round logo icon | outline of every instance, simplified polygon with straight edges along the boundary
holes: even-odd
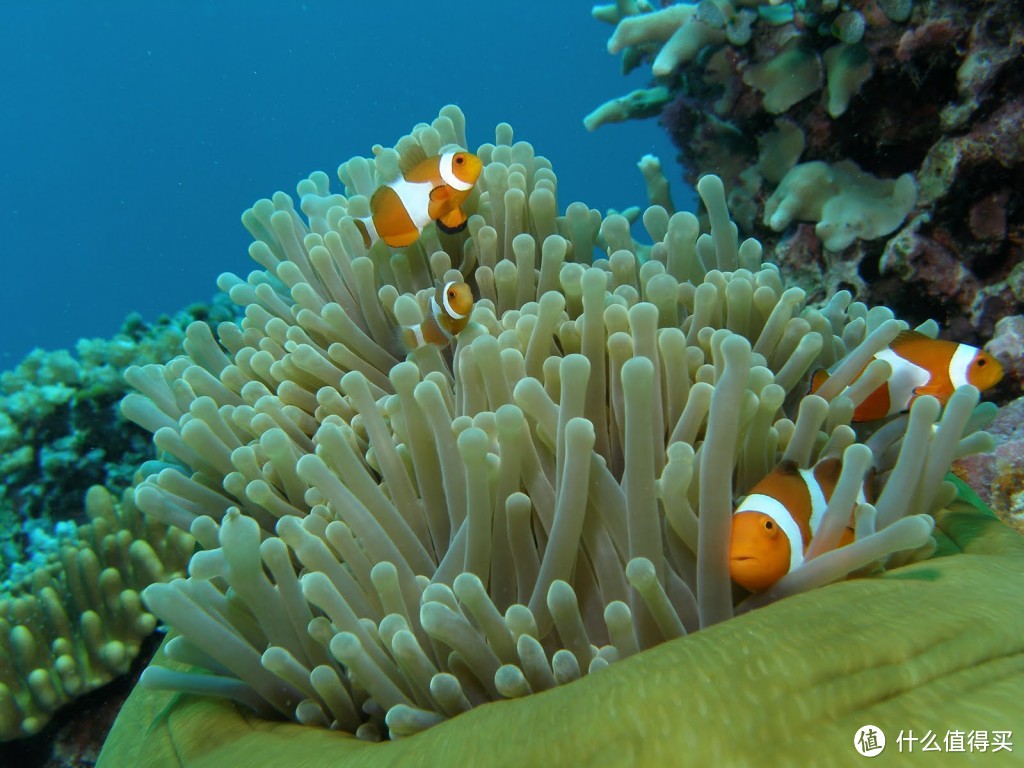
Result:
[[[855,734],[854,739],[854,745],[859,754],[868,757],[875,757],[883,751],[885,744],[885,736],[883,731],[876,726],[868,724],[859,728]]]

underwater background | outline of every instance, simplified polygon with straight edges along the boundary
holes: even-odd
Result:
[[[0,169],[0,239],[7,255],[0,299],[9,323],[0,341],[0,368],[13,367],[31,348],[71,348],[79,338],[113,335],[129,312],[139,312],[146,322],[212,296],[218,273],[248,270],[248,236],[237,220],[259,191],[292,189],[296,180],[316,169],[332,169],[353,153],[369,154],[373,144],[392,142],[408,130],[409,115],[432,114],[445,103],[458,103],[473,120],[471,143],[493,140],[489,126],[510,121],[522,140],[546,139],[546,152],[567,170],[561,191],[564,200],[584,199],[601,210],[640,204],[645,200],[644,183],[634,164],[648,151],[669,162],[675,154],[670,141],[654,122],[632,122],[589,134],[582,117],[622,87],[645,82],[642,71],[620,84],[617,61],[605,52],[606,28],[587,21],[590,5],[585,1],[500,3],[451,2],[437,8],[408,0],[362,4],[356,12],[345,4],[322,1],[282,4],[237,2],[110,2],[95,6],[61,2],[8,4],[3,15],[0,94],[6,111],[0,133],[5,158]],[[45,310],[38,292],[45,285]]]
[[[1024,11],[1017,0],[791,0],[450,3],[435,8],[403,0],[390,3],[36,3],[7,8],[0,30],[0,229],[6,326],[0,338],[0,766],[205,765],[214,733],[224,760],[395,760],[447,751],[466,764],[547,763],[548,730],[520,754],[523,723],[557,723],[570,764],[668,765],[684,746],[697,762],[823,759],[855,763],[883,729],[901,754],[905,735],[945,728],[945,751],[1009,752],[1024,715],[1024,570],[1024,131]],[[378,186],[453,142],[480,156],[464,198],[465,230],[417,225],[411,245],[372,241],[361,229]],[[805,549],[751,575],[735,568],[739,506],[774,493]],[[770,488],[799,476],[833,511],[797,508]],[[244,707],[276,723],[251,741]],[[440,290],[455,285],[470,308],[462,317]],[[416,344],[432,322],[452,343]],[[804,737],[766,745],[763,733],[789,729]]]

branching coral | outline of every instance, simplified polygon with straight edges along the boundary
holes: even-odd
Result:
[[[785,456],[805,467],[824,454],[846,457],[826,529],[843,524],[867,466],[876,465],[882,490],[876,505],[858,506],[856,543],[811,559],[758,602],[810,587],[931,552],[931,513],[954,496],[942,478],[954,456],[989,445],[972,413],[977,391],[959,390],[943,413],[931,397],[860,445],[849,423],[854,407],[886,371],[875,364],[849,388],[859,369],[903,327],[885,308],[868,309],[841,292],[820,310],[805,306],[803,290],[786,288],[753,239],[739,243],[719,179],[707,176],[697,187],[710,213],[711,229],[702,235],[697,217],[652,205],[642,217],[654,245],[640,249],[622,215],[602,216],[577,202],[559,217],[552,166],[504,126],[477,153],[486,162],[467,237],[424,236],[407,250],[365,249],[351,217],[362,214],[376,178],[388,178],[413,142],[432,154],[448,142],[466,146],[462,114],[452,106],[371,161],[356,157],[338,169],[347,193],[330,194],[324,173],[299,184],[301,215],[282,192],[242,216],[256,239],[249,252],[264,268],[245,279],[224,275],[219,283],[246,312],[241,325],[190,326],[183,358],[128,371],[140,394],[125,398],[124,413],[151,431],[170,464],[153,467],[134,495],[139,508],[160,521],[190,529],[203,548],[190,563],[190,577],[145,591],[149,608],[182,633],[167,645],[168,655],[210,673],[147,669],[142,684],[229,696],[260,712],[343,729],[369,739],[413,734],[488,700],[519,697],[578,679],[651,646],[728,619],[735,611],[725,555],[734,501]],[[402,362],[394,328],[418,321],[434,280],[467,279],[480,298],[453,351],[424,346]],[[801,397],[809,369],[842,361],[819,396]],[[595,243],[608,255],[592,261]]]
[[[154,631],[156,620],[143,606],[138,593],[152,583],[182,574],[194,546],[190,535],[144,519],[129,499],[119,506],[105,489],[97,485],[88,492],[85,507],[91,522],[78,527],[76,543],[65,545],[59,556],[20,582],[8,583],[0,596],[0,741],[36,734],[60,706],[126,672],[137,654],[141,641]]]

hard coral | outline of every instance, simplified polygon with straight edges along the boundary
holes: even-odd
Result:
[[[1024,107],[1024,18],[1020,2],[1000,0],[974,8],[952,0],[898,1],[847,6],[829,2],[760,6],[749,41],[734,37],[710,44],[657,80],[675,96],[662,112],[662,122],[680,148],[685,177],[692,183],[705,168],[714,168],[722,175],[745,232],[760,237],[770,251],[785,250],[793,240],[776,238],[759,225],[774,183],[760,149],[778,111],[801,130],[806,140],[800,162],[854,163],[877,179],[894,179],[908,172],[916,176],[922,194],[899,231],[887,239],[856,240],[844,246],[843,262],[856,268],[862,297],[887,305],[918,322],[930,315],[951,316],[960,336],[976,343],[987,336],[1000,316],[1022,313],[1021,280],[1013,267],[1021,262],[1021,233],[1024,222],[1024,140],[1019,129]],[[826,88],[813,96],[800,89],[779,101],[757,75],[777,67],[797,76],[796,63],[784,64],[793,50],[799,50],[801,67],[821,56],[827,71]],[[679,4],[649,14],[633,4],[595,17],[639,29],[645,17],[694,18],[675,9]],[[658,54],[665,31],[645,39],[634,36],[631,61]],[[715,3],[724,18],[744,3]],[[821,268],[830,257],[812,251]],[[829,291],[806,285],[815,295]]]
[[[59,556],[43,562],[30,575],[6,583],[0,593],[0,742],[37,734],[59,707],[125,673],[138,652],[140,643],[155,629],[156,619],[142,607],[138,592],[149,585],[181,574],[192,550],[192,540],[187,534],[144,520],[130,500],[118,506],[104,487],[90,489],[84,505],[90,521],[78,527],[74,540],[64,544]]]

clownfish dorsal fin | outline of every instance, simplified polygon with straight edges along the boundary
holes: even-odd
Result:
[[[413,144],[403,149],[399,162],[399,169],[403,177],[408,177],[410,173],[414,168],[427,159],[426,151],[418,144]]]
[[[800,471],[800,466],[796,461],[789,459],[780,462],[775,471],[783,475],[799,475]]]
[[[890,348],[896,348],[899,344],[916,343],[923,341],[930,342],[937,341],[917,331],[908,329],[900,331],[890,344]]]
[[[462,231],[466,226],[468,218],[464,211],[460,208],[456,208],[443,216],[437,220],[437,224],[440,229],[447,234],[454,234]]]

